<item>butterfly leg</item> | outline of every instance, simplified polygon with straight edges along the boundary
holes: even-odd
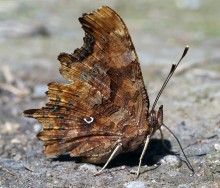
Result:
[[[99,175],[106,167],[109,163],[114,157],[118,150],[121,149],[122,145],[122,143],[119,143],[114,150],[105,164],[102,168],[101,170],[100,170],[96,173],[93,175]]]
[[[147,147],[149,143],[150,137],[150,135],[148,135],[146,139],[144,147],[140,157],[139,162],[138,170],[136,172],[137,177],[138,177],[140,173],[140,169],[143,157],[146,151]]]
[[[164,141],[163,133],[160,127],[159,129],[161,136],[162,145],[169,151],[170,150],[166,145]]]

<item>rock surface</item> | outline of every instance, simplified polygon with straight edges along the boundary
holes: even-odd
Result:
[[[220,187],[220,76],[220,40],[219,9],[220,3],[216,1],[207,2],[203,0],[193,1],[172,1],[168,2],[136,0],[138,1],[120,1],[116,0],[108,1],[58,1],[52,0],[31,2],[27,0],[17,1],[0,1],[0,17],[5,22],[0,22],[0,47],[1,51],[0,62],[0,187],[33,187],[37,188],[54,187],[98,188],[109,187],[115,188],[128,187]],[[67,155],[52,159],[46,158],[42,153],[43,145],[35,136],[41,129],[40,125],[33,119],[24,118],[22,113],[25,109],[42,107],[48,99],[43,93],[48,82],[54,81],[66,83],[59,73],[59,64],[56,57],[61,51],[70,52],[82,45],[83,32],[78,22],[78,18],[83,13],[97,9],[100,5],[108,5],[118,12],[127,24],[141,62],[143,74],[150,98],[152,104],[169,70],[171,63],[179,58],[185,45],[191,45],[189,53],[168,85],[157,105],[164,104],[164,122],[173,131],[180,141],[185,152],[195,171],[193,176],[183,160],[185,160],[176,141],[168,131],[163,127],[164,141],[170,152],[166,150],[161,143],[160,134],[156,133],[151,141],[143,162],[140,175],[137,180],[131,172],[137,169],[138,163],[142,148],[134,152],[121,155],[114,159],[105,171],[97,177],[93,174],[102,167],[77,162],[75,158],[71,158]]]

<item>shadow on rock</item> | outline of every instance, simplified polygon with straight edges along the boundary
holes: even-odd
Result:
[[[168,151],[172,149],[170,141],[166,140],[164,140],[164,144],[166,145],[167,149],[164,147],[161,141],[161,139],[151,139],[149,143],[148,148],[144,156],[142,163],[142,165],[152,166],[158,163],[160,159],[169,154],[174,154],[174,153],[170,151]],[[118,167],[124,165],[132,167],[134,166],[138,166],[139,160],[140,157],[143,150],[143,147],[141,147],[139,148],[133,152],[125,153],[118,156],[109,164],[107,168],[111,168]]]
[[[158,164],[159,160],[168,154],[175,154],[170,151],[166,150],[168,149],[171,150],[171,144],[168,140],[164,140],[164,144],[166,145],[167,149],[164,147],[161,141],[161,139],[151,139],[149,143],[148,148],[144,156],[142,163],[142,165],[152,166],[156,164]],[[111,168],[118,167],[123,165],[130,166],[130,167],[137,166],[139,162],[139,159],[141,155],[143,148],[144,147],[141,147],[139,148],[133,152],[125,153],[119,155],[114,159],[113,159],[107,167],[107,168]],[[59,162],[73,161],[78,163],[80,162],[80,158],[70,157],[70,155],[69,154],[65,154],[52,159],[52,161],[61,161]],[[101,165],[97,165],[101,167],[104,165],[102,164]]]
[[[52,158],[52,161],[69,162],[71,161],[78,162],[79,159],[74,157],[72,157],[68,154],[63,154],[65,155],[61,155],[55,158]]]

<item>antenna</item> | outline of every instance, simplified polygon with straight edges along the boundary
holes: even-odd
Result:
[[[151,112],[152,111],[153,111],[162,93],[170,79],[178,66],[187,53],[189,48],[189,46],[186,46],[184,50],[182,55],[177,64],[172,64],[170,71],[161,88],[153,104]]]

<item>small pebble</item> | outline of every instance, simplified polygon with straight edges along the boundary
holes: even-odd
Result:
[[[126,169],[126,166],[124,165],[119,168],[122,170]]]
[[[35,132],[36,133],[40,132],[42,130],[42,126],[39,124],[35,124],[34,123],[33,128]]]
[[[53,184],[58,184],[59,182],[59,180],[55,180],[54,179]]]
[[[215,150],[218,151],[220,151],[220,144],[216,143],[213,145]]]
[[[96,173],[97,171],[96,167],[94,166],[96,165],[88,164],[84,164],[80,166],[79,165],[79,170],[82,171],[89,171],[93,173]]]
[[[14,157],[15,162],[16,161],[20,161],[22,158],[23,157],[19,154],[16,154]]]
[[[0,125],[0,126],[4,128],[0,129],[0,134],[8,134],[15,133],[20,127],[20,125],[16,123],[6,122],[2,125]]]
[[[17,138],[13,138],[11,141],[12,144],[17,144],[22,143],[20,142],[22,141]]]
[[[141,181],[132,181],[124,184],[124,188],[147,188],[147,184],[146,186],[145,182]]]
[[[167,164],[171,166],[177,166],[177,167],[181,166],[181,162],[179,158],[174,155],[168,155],[166,156],[159,161],[163,164]]]
[[[179,188],[192,188],[195,187],[190,184],[182,184],[177,187]]]

